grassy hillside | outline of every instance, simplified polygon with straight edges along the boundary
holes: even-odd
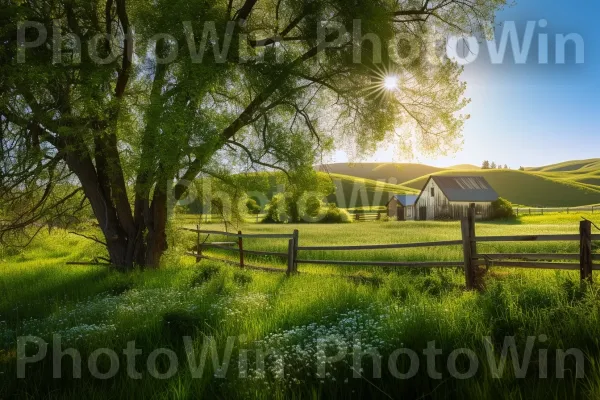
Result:
[[[406,186],[389,184],[368,179],[357,178],[357,177],[338,174],[329,174],[336,186],[336,192],[328,197],[328,201],[334,203],[343,208],[350,208],[372,206],[381,206],[386,205],[390,198],[395,194],[416,193],[418,192],[414,189]]]
[[[448,167],[448,169],[455,170],[481,170],[481,168],[482,167],[471,164],[461,164],[457,165]]]
[[[435,175],[463,175],[470,176],[475,175],[484,176],[501,197],[505,198],[516,204],[532,206],[559,207],[579,206],[600,203],[600,188],[588,185],[584,185],[572,180],[564,179],[558,179],[539,173],[515,171],[511,170],[480,170],[478,171],[444,171]],[[428,175],[417,179],[403,183],[403,185],[417,189],[423,188]]]
[[[596,158],[597,159],[579,160],[573,160],[541,167],[532,168],[528,168],[527,171],[552,172],[561,172],[580,171],[580,172],[593,170],[597,171],[600,170],[600,159]]]
[[[315,167],[318,171],[355,177],[377,181],[381,180],[389,181],[394,178],[398,184],[434,173],[443,171],[444,169],[421,164],[401,163],[360,163],[354,164],[340,163],[338,164],[330,164],[322,165]]]
[[[318,173],[318,185],[308,190],[323,191],[325,187],[334,189],[332,194],[327,197],[327,201],[343,208],[372,207],[384,206],[393,195],[417,193],[415,189],[404,186],[381,182],[374,180],[334,173]],[[254,174],[240,175],[244,186],[251,188],[256,192],[264,193],[265,197],[252,194],[263,206],[276,194],[285,189],[286,180],[277,173],[261,173],[260,175]],[[196,208],[189,210],[193,212],[198,212]]]

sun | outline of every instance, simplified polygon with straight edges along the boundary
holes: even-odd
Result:
[[[383,101],[389,101],[397,98],[400,96],[402,89],[402,74],[398,70],[383,66],[376,66],[371,70],[370,79],[368,83],[363,89],[368,96],[373,96],[373,97]]]
[[[389,76],[385,76],[383,83],[384,88],[389,91],[393,91],[398,89],[398,77],[394,75],[387,75]]]

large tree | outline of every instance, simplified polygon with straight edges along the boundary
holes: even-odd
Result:
[[[232,163],[292,170],[310,166],[317,154],[334,146],[352,146],[358,154],[371,151],[386,138],[406,150],[414,145],[422,151],[447,151],[457,144],[464,119],[460,112],[466,103],[459,65],[431,54],[436,35],[471,34],[488,25],[502,0],[181,0],[2,0],[0,39],[0,134],[2,154],[0,196],[3,220],[0,233],[39,222],[46,215],[80,193],[87,199],[99,224],[111,262],[117,267],[157,266],[167,245],[165,228],[170,205],[185,194],[189,183],[202,174],[217,174]],[[392,76],[401,83],[398,90],[389,82]]]

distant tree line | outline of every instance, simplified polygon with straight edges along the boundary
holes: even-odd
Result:
[[[489,169],[510,169],[506,163],[503,167],[502,164],[495,164],[497,163],[493,161],[491,162],[487,160],[484,160],[482,164],[482,169],[488,170]]]

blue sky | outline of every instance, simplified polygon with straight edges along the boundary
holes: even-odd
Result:
[[[491,64],[486,44],[482,43],[477,61],[466,66],[463,78],[468,84],[467,95],[473,101],[466,110],[471,116],[464,129],[464,144],[462,150],[451,156],[433,158],[417,157],[415,161],[440,166],[468,163],[479,165],[485,159],[508,165],[512,168],[522,166],[539,166],[568,160],[600,157],[600,24],[596,23],[600,11],[600,2],[587,0],[517,0],[515,5],[498,12],[496,33],[498,41],[505,23],[514,20],[520,36],[524,34],[528,21],[538,21],[529,58],[525,64],[515,64],[510,44],[507,49],[505,61],[501,64]],[[583,64],[575,64],[575,45],[567,44],[566,65],[555,64],[555,38],[557,34],[567,35],[574,33],[583,37],[585,59]],[[549,63],[541,66],[538,61],[538,34],[547,34],[549,38]],[[393,151],[382,149],[368,161],[408,161],[402,157],[392,156]],[[334,161],[346,161],[344,153],[338,153]],[[539,25],[539,20],[547,20],[547,26],[543,29]]]

